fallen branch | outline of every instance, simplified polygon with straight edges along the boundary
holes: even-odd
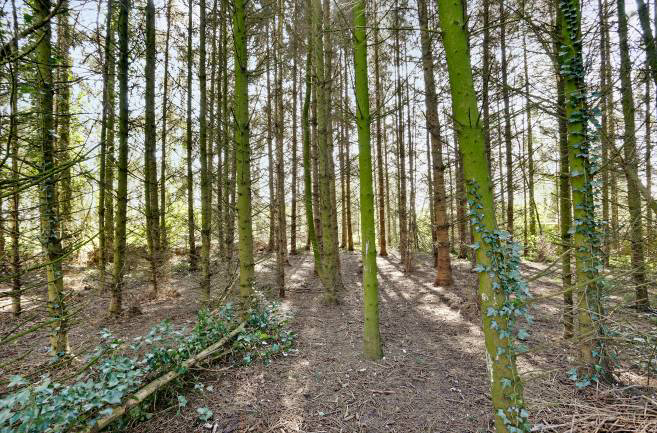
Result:
[[[169,371],[169,372],[147,384],[129,398],[124,404],[114,407],[111,414],[99,420],[94,426],[85,430],[90,433],[97,433],[121,417],[131,409],[142,402],[151,395],[164,386],[181,375],[178,371]],[[244,330],[247,321],[244,321],[231,332],[216,343],[210,346],[201,352],[182,363],[183,370],[188,369],[198,363],[205,360],[215,353],[219,349],[238,334]]]

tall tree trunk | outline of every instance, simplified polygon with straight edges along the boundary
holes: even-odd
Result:
[[[617,0],[620,56],[620,72],[622,103],[624,123],[623,149],[624,159],[628,169],[637,172],[638,160],[636,141],[635,111],[632,87],[631,64],[629,53],[627,16],[625,12],[625,0]],[[643,237],[641,203],[640,192],[634,176],[626,176],[627,185],[628,207],[631,221],[630,225],[631,245],[631,262],[633,279],[636,286],[636,308],[642,310],[648,310],[649,304],[645,273],[645,261],[643,243]]]
[[[113,56],[113,31],[112,27],[113,7],[113,0],[108,0],[106,26],[105,44],[104,45],[103,86],[102,117],[100,151],[100,174],[99,197],[98,211],[99,225],[99,287],[101,292],[105,292],[106,284],[107,245],[106,224],[106,196],[113,194],[112,185],[108,185],[107,178],[107,167],[108,163],[107,150],[107,143],[110,109],[109,101],[111,89],[110,88],[110,68],[115,63],[109,58]]]
[[[172,0],[167,0],[166,7],[166,31],[164,53],[164,72],[163,85],[162,108],[162,122],[160,174],[160,213],[159,217],[160,243],[161,253],[163,256],[168,248],[168,232],[166,222],[166,197],[167,175],[166,169],[167,167],[167,128],[169,101],[168,102],[169,68],[169,53],[171,26],[171,18]]]
[[[331,182],[335,180],[331,175],[331,166],[332,158],[331,147],[328,141],[328,128],[330,127],[329,108],[330,89],[327,85],[328,81],[325,72],[325,56],[323,36],[323,14],[321,0],[311,0],[313,5],[311,11],[313,23],[312,27],[313,35],[314,67],[316,80],[317,104],[319,179],[320,218],[322,229],[322,263],[323,271],[320,275],[324,274],[325,300],[329,303],[337,303],[338,295],[342,288],[342,281],[339,269],[338,243],[332,225],[332,193]]]
[[[611,138],[609,135],[609,112],[606,106],[613,90],[612,83],[607,81],[607,76],[609,68],[611,67],[606,48],[609,33],[607,21],[607,2],[605,0],[604,5],[602,0],[598,0],[598,8],[600,25],[601,29],[600,46],[600,53],[601,57],[600,68],[600,93],[602,94],[601,127],[600,139],[601,139],[603,169],[601,173],[602,177],[602,213],[604,224],[604,229],[603,248],[605,265],[609,266],[610,244],[610,232],[609,228],[610,210],[609,198],[610,186],[610,163],[609,154]],[[555,49],[557,53],[559,47],[557,43]]]
[[[71,91],[71,80],[72,60],[70,54],[70,49],[72,42],[72,32],[69,20],[70,13],[68,0],[62,0],[60,9],[67,12],[58,14],[58,48],[57,52],[59,63],[58,69],[57,98],[56,104],[57,108],[57,149],[55,150],[58,162],[63,167],[59,176],[58,201],[60,216],[61,241],[66,245],[70,243],[72,216],[72,195],[70,149],[71,145],[70,141],[71,119],[70,107]]]
[[[491,265],[492,247],[484,236],[485,232],[492,233],[497,230],[491,182],[485,155],[485,136],[479,120],[478,109],[472,74],[463,1],[455,6],[453,0],[438,0],[440,20],[447,61],[452,99],[452,110],[455,128],[459,136],[460,150],[465,178],[474,185],[468,192],[468,198],[483,206],[476,211],[480,216],[472,221],[479,228],[474,231],[475,242],[479,244],[476,254],[478,264],[485,268]],[[528,412],[524,409],[523,386],[516,367],[515,352],[509,339],[500,337],[499,331],[510,331],[508,320],[501,310],[506,304],[506,297],[503,291],[493,286],[493,281],[488,272],[479,272],[479,298],[482,312],[500,312],[496,314],[482,314],[484,336],[491,383],[491,395],[497,432],[528,431]]]
[[[114,241],[114,255],[113,284],[111,300],[109,308],[110,315],[117,316],[121,313],[122,305],[122,293],[124,285],[126,242],[126,230],[128,191],[128,145],[129,123],[128,78],[129,65],[128,60],[128,24],[131,5],[129,0],[122,0],[119,4],[118,36],[119,40],[119,63],[118,67],[119,81],[119,154],[116,166],[118,183],[116,196],[117,206]]]
[[[160,248],[159,217],[156,158],[156,136],[155,103],[155,10],[153,0],[148,0],[146,7],[146,53],[145,76],[145,150],[144,181],[146,224],[147,240],[150,259],[153,296],[156,297],[158,292],[158,275]]]
[[[507,26],[506,21],[505,0],[500,0],[500,36],[501,58],[502,88],[502,94],[504,106],[504,134],[506,161],[507,211],[507,229],[513,236],[514,220],[514,195],[513,172],[512,138],[511,125],[510,98],[508,80],[508,59],[506,47],[506,32]]]
[[[267,89],[267,104],[266,108],[267,124],[267,147],[268,169],[268,182],[270,199],[269,214],[269,238],[267,247],[268,251],[274,251],[275,246],[276,228],[276,217],[275,219],[276,205],[274,179],[273,126],[272,113],[273,111],[271,81],[270,77],[271,63],[271,42],[269,39],[269,30],[267,33],[267,60],[266,67]],[[278,67],[274,63],[274,68]]]
[[[523,33],[523,50],[525,89],[526,120],[527,124],[526,128],[527,136],[526,142],[527,144],[527,185],[529,200],[528,206],[529,208],[529,227],[530,245],[533,247],[536,240],[536,221],[537,209],[535,201],[535,175],[534,158],[533,137],[532,114],[532,107],[529,90],[529,75],[528,70],[527,47],[526,35]]]
[[[418,8],[419,22],[421,33],[420,38],[422,50],[422,59],[424,78],[425,95],[426,123],[431,142],[431,156],[433,171],[432,199],[434,219],[431,223],[435,225],[436,239],[436,250],[437,254],[436,263],[436,277],[434,282],[435,286],[447,286],[452,284],[451,260],[449,254],[449,225],[446,212],[446,198],[444,174],[445,167],[442,154],[442,139],[438,114],[433,65],[433,60],[431,39],[428,28],[428,10],[426,0],[418,0]]]
[[[381,78],[380,67],[379,46],[381,42],[379,35],[378,1],[375,1],[374,22],[374,59],[376,102],[376,150],[378,185],[378,203],[379,225],[379,255],[383,257],[387,256],[386,219],[386,214],[385,210],[386,206],[385,196],[384,170],[387,174],[387,170],[384,166],[382,146],[382,141],[384,132],[382,128],[383,113],[384,109],[382,97],[383,92]]]
[[[367,49],[365,5],[365,0],[358,0],[353,9],[354,31],[353,35],[356,107],[356,120],[358,129],[359,151],[360,189],[360,208],[361,220],[363,272],[364,306],[364,323],[363,344],[365,356],[369,359],[379,359],[383,356],[379,326],[378,288],[377,281],[376,250],[375,220],[373,182],[370,139],[370,124]]]
[[[19,168],[19,150],[17,128],[17,118],[18,110],[17,106],[18,94],[18,61],[9,62],[11,76],[10,103],[9,130],[9,136],[8,149],[11,153],[11,180],[13,185],[11,198],[10,215],[10,228],[12,245],[11,248],[11,264],[12,286],[11,296],[12,304],[11,310],[14,316],[19,316],[22,310],[21,301],[21,269],[20,246],[20,222],[19,217],[20,201]],[[18,52],[18,21],[15,0],[12,0],[12,8],[13,28],[15,40],[13,44],[13,49]]]
[[[571,252],[572,246],[571,224],[572,218],[571,214],[570,183],[569,155],[567,122],[565,108],[565,97],[563,80],[557,75],[559,141],[560,160],[559,177],[559,204],[561,247],[561,274],[564,303],[564,339],[572,338],[574,329],[572,273],[571,266],[572,256]]]
[[[292,68],[292,141],[291,150],[292,154],[291,181],[291,208],[290,231],[290,255],[297,255],[297,197],[298,167],[297,150],[298,146],[297,139],[297,134],[298,122],[297,115],[298,109],[297,105],[298,85],[298,43],[299,45],[298,35],[295,34],[291,40],[293,61]],[[298,5],[295,1],[293,13],[295,24],[298,27],[297,19]]]
[[[206,0],[200,0],[199,59],[199,72],[200,102],[199,125],[199,137],[201,190],[201,270],[202,272],[200,288],[207,302],[210,298],[210,250],[211,218],[211,186],[208,165],[207,114],[206,34],[207,26]]]
[[[638,13],[641,27],[644,46],[646,53],[646,61],[652,79],[657,88],[657,49],[653,35],[651,25],[648,5],[642,0],[636,0]]]
[[[645,80],[644,105],[645,115],[645,140],[646,144],[644,160],[645,160],[645,167],[646,187],[650,193],[652,190],[652,161],[651,163],[652,145],[651,141],[652,137],[652,128],[651,107],[652,103],[651,94],[651,86],[650,81],[646,75]],[[654,234],[653,219],[653,212],[650,207],[646,207],[646,234],[648,239],[652,239]]]
[[[110,24],[113,43],[108,45],[109,50],[109,54],[107,58],[107,87],[108,91],[107,100],[107,105],[103,108],[107,110],[106,127],[105,177],[106,192],[105,197],[105,219],[104,223],[106,247],[105,250],[105,256],[108,262],[113,262],[114,254],[114,235],[115,231],[114,214],[114,188],[115,168],[116,164],[115,157],[115,127],[116,119],[115,106],[116,74],[117,70],[116,59],[116,32],[114,14],[116,13],[117,7],[113,4],[112,16],[108,18]]]
[[[598,240],[593,203],[591,164],[589,160],[590,142],[586,134],[586,91],[581,39],[582,41],[580,6],[578,0],[565,0],[558,3],[561,40],[559,62],[559,71],[563,81],[565,102],[565,117],[567,125],[567,138],[573,213],[573,222],[575,229],[572,241],[576,267],[575,282],[577,289],[576,309],[577,313],[577,327],[576,332],[579,344],[579,356],[581,364],[589,368],[583,375],[589,377],[595,370],[601,377],[607,377],[609,373],[604,349],[599,340],[600,331],[594,317],[601,317],[602,309],[599,301],[597,244]]]
[[[287,252],[286,229],[286,216],[284,174],[284,125],[283,83],[283,1],[279,0],[277,8],[277,21],[275,54],[276,102],[276,192],[276,215],[277,219],[276,224],[276,281],[279,291],[279,295],[281,298],[285,296],[285,273],[284,269]]]
[[[190,0],[188,10],[187,65],[187,108],[186,131],[186,157],[187,177],[186,181],[187,187],[187,216],[188,232],[189,264],[190,270],[195,271],[197,268],[197,259],[195,237],[194,198],[194,186],[192,166],[193,160],[192,115],[192,77],[193,55],[192,37],[193,33],[192,17],[193,13],[193,4]]]
[[[311,175],[312,170],[311,155],[310,107],[311,101],[312,53],[313,49],[312,44],[312,36],[309,32],[307,39],[307,51],[305,77],[305,86],[304,101],[302,111],[303,141],[303,159],[304,181],[304,201],[309,242],[311,244],[314,261],[315,272],[318,276],[322,270],[321,266],[319,249],[315,226],[313,206],[313,191]],[[308,13],[309,28],[312,23]]]
[[[490,61],[491,57],[490,48],[491,43],[490,39],[490,0],[483,0],[482,4],[483,14],[482,67],[482,96],[483,124],[486,149],[486,156],[489,167],[487,167],[492,176],[491,146],[490,123],[490,105],[489,101],[490,85]]]
[[[398,211],[399,217],[399,248],[402,264],[406,263],[407,250],[408,244],[408,220],[406,203],[407,199],[406,195],[406,164],[404,138],[404,128],[402,104],[402,90],[400,70],[400,64],[401,60],[400,51],[400,8],[397,0],[395,0],[394,24],[395,64],[396,73],[397,119],[397,147],[399,159],[399,207]]]
[[[253,240],[251,206],[251,181],[250,162],[251,156],[249,139],[248,68],[245,0],[234,0],[233,13],[233,33],[235,86],[234,105],[236,158],[236,179],[238,191],[237,208],[239,240],[239,257],[240,275],[239,279],[240,291],[243,307],[248,305],[251,294],[254,277],[255,265],[253,255]]]
[[[350,151],[349,128],[349,123],[345,118],[344,123],[344,137],[345,159],[346,189],[345,193],[346,199],[346,218],[347,240],[347,251],[354,251],[352,216],[352,208],[351,199],[352,195],[351,182],[351,160]],[[345,48],[345,51],[344,55],[345,59],[344,76],[343,80],[344,84],[344,93],[343,97],[344,105],[344,114],[348,113],[349,99],[347,92],[348,82],[348,56]]]
[[[467,244],[468,243],[466,234],[467,230],[466,201],[466,194],[465,181],[463,169],[463,162],[460,150],[458,151],[461,145],[459,137],[456,131],[456,126],[454,126],[455,130],[454,138],[455,146],[457,150],[456,159],[456,191],[457,219],[459,238],[459,242],[458,257],[462,259],[467,258],[468,249]]]

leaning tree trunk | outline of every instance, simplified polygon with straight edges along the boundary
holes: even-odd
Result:
[[[447,61],[452,99],[452,109],[454,124],[458,134],[464,174],[469,184],[468,197],[475,215],[472,220],[475,244],[480,245],[477,249],[477,261],[484,271],[479,271],[479,298],[481,306],[483,326],[488,364],[491,382],[491,394],[497,432],[528,431],[528,414],[524,408],[523,387],[516,368],[515,353],[511,339],[502,335],[511,331],[507,316],[502,310],[507,304],[507,297],[487,271],[492,266],[494,233],[498,233],[490,178],[485,153],[485,143],[484,132],[480,122],[475,90],[473,81],[463,3],[454,5],[453,0],[438,0],[439,12]],[[496,279],[503,277],[497,274]]]

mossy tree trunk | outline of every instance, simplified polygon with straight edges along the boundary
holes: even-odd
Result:
[[[360,192],[360,205],[362,245],[364,304],[364,331],[363,342],[365,356],[369,359],[379,359],[383,356],[379,326],[379,311],[376,256],[375,212],[374,207],[373,174],[371,157],[370,132],[371,120],[369,106],[369,99],[366,28],[367,29],[365,0],[358,0],[352,9],[354,26],[353,39],[354,67],[356,105],[355,109],[359,146]]]
[[[483,232],[496,233],[497,228],[491,183],[485,152],[484,132],[480,122],[472,74],[463,1],[438,0],[439,13],[446,54],[452,99],[452,111],[456,130],[458,134],[465,178],[473,187],[468,190],[468,198],[472,206],[478,229],[474,231],[474,241],[480,245],[477,251],[477,263],[484,268],[490,266],[493,253],[490,241],[482,236]],[[527,413],[524,407],[522,384],[517,372],[514,349],[509,338],[502,338],[499,331],[510,330],[506,315],[491,316],[488,311],[499,311],[505,304],[505,294],[501,288],[495,288],[489,272],[479,272],[479,297],[481,305],[487,360],[491,381],[491,394],[497,432],[527,431]]]

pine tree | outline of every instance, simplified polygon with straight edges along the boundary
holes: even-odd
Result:
[[[365,0],[358,0],[352,10],[354,29],[353,35],[354,67],[355,72],[356,122],[358,127],[360,183],[360,212],[361,216],[363,275],[364,301],[364,331],[363,342],[365,356],[369,359],[379,359],[383,356],[379,326],[378,289],[377,278],[375,220],[373,182],[370,137],[370,128],[371,120],[369,108],[369,97],[366,31],[367,27],[365,5]]]
[[[200,0],[200,25],[199,34],[200,38],[199,57],[200,111],[199,134],[199,141],[201,169],[201,268],[202,273],[200,288],[207,302],[210,297],[210,263],[211,207],[211,186],[208,159],[207,102],[206,41],[207,21],[206,0]]]
[[[193,33],[192,18],[193,9],[192,6],[193,1],[189,1],[188,14],[187,59],[187,105],[186,134],[185,143],[186,147],[187,185],[187,213],[188,235],[189,259],[189,266],[192,271],[197,270],[197,259],[195,237],[194,198],[194,186],[192,166],[193,161],[192,120],[192,71],[193,61],[192,38]]]

